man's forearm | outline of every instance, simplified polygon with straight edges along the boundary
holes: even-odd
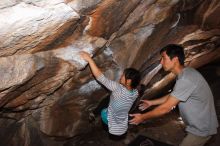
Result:
[[[147,120],[153,118],[159,117],[166,114],[170,112],[173,108],[174,107],[180,102],[180,100],[173,96],[169,96],[171,95],[169,94],[163,97],[165,101],[164,102],[164,103],[160,105],[151,111],[146,113],[142,115],[142,119],[145,120]]]
[[[166,102],[169,96],[169,94],[166,95],[158,99],[150,100],[153,106],[154,105],[158,105],[162,104]]]
[[[169,112],[170,110],[164,107],[165,106],[161,104],[164,104],[168,99],[169,95],[170,94],[166,95],[158,99],[152,100],[151,99],[152,105],[160,105],[151,111],[144,114],[142,114],[142,117],[144,121],[150,119],[154,118],[159,117]]]
[[[143,114],[138,113],[136,114],[132,114],[129,116],[135,117],[128,122],[131,124],[137,124],[135,125],[142,123],[144,121],[154,118],[159,117],[168,113],[174,108],[172,107],[175,107],[180,101],[179,99],[173,96],[169,95],[167,96],[169,97],[164,96],[163,99],[165,99],[165,102],[158,106],[154,109],[153,110]],[[160,102],[162,102],[162,99],[160,99]],[[156,101],[159,103],[159,100]]]
[[[151,111],[146,113],[142,114],[142,117],[144,121],[147,120],[159,117],[169,112],[170,110],[166,108],[160,107],[160,106]]]

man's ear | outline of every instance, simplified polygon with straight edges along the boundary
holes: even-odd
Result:
[[[176,61],[174,62],[179,62],[179,60],[177,56],[176,56],[172,58]]]

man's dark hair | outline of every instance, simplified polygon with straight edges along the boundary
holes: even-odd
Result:
[[[131,79],[131,86],[134,90],[135,87],[136,89],[139,84],[141,79],[141,77],[140,72],[137,70],[133,68],[126,68],[124,71],[125,79],[128,80],[126,79]]]
[[[171,59],[175,58],[173,57],[178,57],[178,59],[181,65],[184,65],[185,56],[183,47],[179,45],[174,44],[170,44],[164,47],[160,50],[160,54],[165,51],[166,53],[170,58]]]

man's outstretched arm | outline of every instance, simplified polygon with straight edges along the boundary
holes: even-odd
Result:
[[[158,105],[162,104],[166,102],[169,96],[169,95],[170,94],[166,95],[160,98],[151,100],[148,100],[144,99],[146,100],[141,100],[142,103],[139,105],[139,109],[142,111],[143,111],[152,106]]]
[[[169,95],[168,99],[165,102],[154,109],[153,110],[143,114],[131,114],[130,116],[134,118],[129,121],[130,124],[134,124],[136,125],[141,123],[146,120],[154,118],[159,117],[168,113],[181,101],[176,98],[176,97]]]

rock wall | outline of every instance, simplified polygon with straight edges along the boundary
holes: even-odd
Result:
[[[220,19],[218,19],[220,8],[220,2],[216,0],[197,0],[195,1],[185,0],[68,0],[1,0],[0,5],[0,107],[0,139],[5,139],[0,141],[0,145],[27,146],[46,146],[63,145],[64,141],[70,138],[77,138],[92,130],[88,125],[88,114],[107,93],[93,78],[90,71],[85,62],[79,57],[78,52],[82,50],[86,51],[92,55],[100,68],[110,79],[117,80],[125,67],[134,67],[140,70],[142,74],[142,83],[148,87],[144,97],[153,97],[173,80],[173,76],[162,71],[159,62],[159,52],[160,48],[169,43],[177,43],[184,46],[187,58],[185,64],[191,66],[198,68],[207,64],[220,58]]]

